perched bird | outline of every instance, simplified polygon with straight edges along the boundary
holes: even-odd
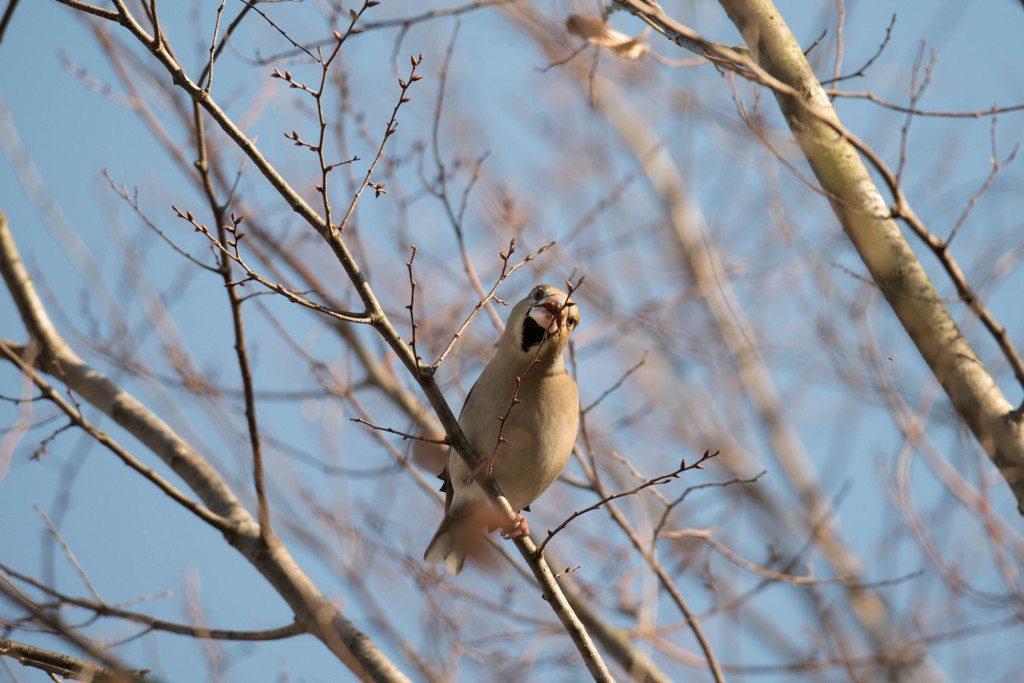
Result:
[[[578,428],[579,399],[576,384],[567,371],[562,353],[574,328],[579,324],[579,309],[562,290],[550,285],[537,285],[528,296],[513,307],[495,353],[471,389],[458,421],[470,445],[483,462],[472,472],[457,452],[449,450],[447,466],[440,476],[446,496],[444,518],[424,554],[425,561],[443,564],[453,577],[461,571],[466,555],[481,549],[484,528],[490,530],[501,525],[479,481],[485,477],[489,463],[493,463],[492,475],[515,512],[525,509],[552,484],[564,468],[575,442]],[[521,514],[509,537],[518,538],[529,533],[525,518]]]

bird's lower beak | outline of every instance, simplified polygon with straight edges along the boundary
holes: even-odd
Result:
[[[531,310],[531,314],[544,329],[551,333],[553,324],[557,330],[561,330],[565,322],[566,316],[566,299],[564,296],[553,294],[541,300],[534,305]],[[537,313],[541,319],[539,319]]]

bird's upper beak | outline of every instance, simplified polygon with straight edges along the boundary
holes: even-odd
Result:
[[[549,333],[553,332],[552,326],[561,331],[568,314],[567,310],[572,304],[566,305],[566,297],[558,294],[552,294],[539,301],[531,307],[529,315]]]

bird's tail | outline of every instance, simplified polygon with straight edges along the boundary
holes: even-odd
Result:
[[[442,563],[449,574],[455,576],[460,573],[464,565],[467,549],[463,547],[458,533],[460,525],[452,523],[453,519],[446,515],[427,547],[424,556],[424,560],[431,563]]]
[[[424,561],[443,564],[448,573],[454,576],[460,573],[468,556],[472,558],[474,563],[492,571],[498,567],[498,558],[484,532],[485,528],[493,525],[495,515],[490,510],[490,506],[479,502],[469,502],[456,507],[452,507],[445,516],[424,553]]]

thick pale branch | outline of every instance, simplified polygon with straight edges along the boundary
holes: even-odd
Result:
[[[1024,424],[1019,411],[1014,410],[959,329],[897,225],[849,136],[838,135],[839,121],[828,98],[783,19],[770,0],[721,0],[721,4],[746,40],[752,55],[764,70],[786,85],[789,92],[775,92],[779,105],[843,227],[878,286],[957,411],[1006,480],[1018,501],[1018,508],[1024,515]]]

